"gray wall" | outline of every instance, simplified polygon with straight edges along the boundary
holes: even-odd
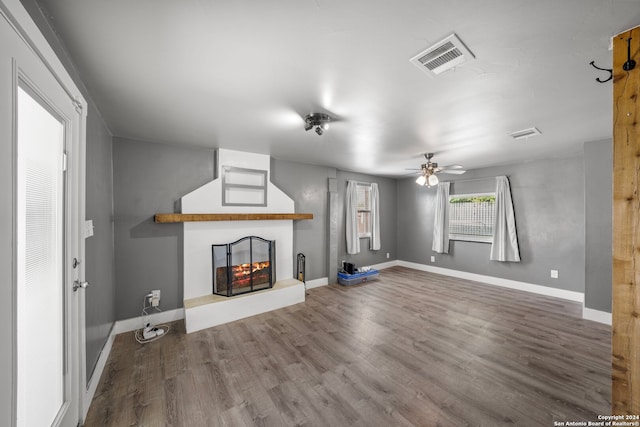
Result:
[[[357,266],[364,266],[381,263],[398,259],[397,210],[397,180],[388,178],[342,171],[338,171],[337,176],[338,198],[338,264],[333,267],[337,270],[328,272],[332,277],[342,265],[343,260],[353,263]],[[352,255],[347,254],[346,243],[346,227],[345,202],[347,185],[349,180],[372,183],[377,183],[379,188],[380,204],[380,227],[381,249],[376,251],[369,249],[370,242],[368,237],[360,240],[360,253]],[[389,259],[385,256],[389,252]]]
[[[295,212],[302,213],[312,213],[314,216],[313,220],[302,220],[293,222],[294,232],[294,263],[296,260],[295,255],[302,252],[305,256],[306,280],[311,280],[326,277],[327,244],[328,240],[327,229],[327,213],[328,209],[327,196],[327,182],[332,170],[331,168],[310,165],[271,158],[271,182],[293,199],[295,204]],[[297,270],[294,264],[294,275]]]
[[[90,379],[98,359],[115,321],[115,282],[113,207],[112,144],[112,137],[92,103],[89,107],[87,122],[86,177],[86,218],[93,220],[94,236],[86,239],[85,256],[86,279],[91,285],[85,290],[86,359],[87,381]]]
[[[140,316],[144,297],[150,290],[161,289],[161,309],[168,310],[183,307],[183,280],[182,243],[183,229],[182,224],[157,224],[152,221],[156,213],[179,212],[179,202],[181,197],[213,179],[214,169],[214,151],[210,149],[195,148],[114,138],[113,148],[114,204],[115,227],[116,303],[116,319],[121,320]]]
[[[398,225],[399,259],[419,263],[573,291],[584,292],[585,263],[584,240],[584,172],[582,155],[569,158],[552,159],[474,170],[460,177],[441,175],[447,180],[485,178],[491,179],[452,184],[451,194],[494,191],[495,181],[491,178],[500,175],[507,175],[510,181],[515,212],[521,259],[521,263],[497,262],[489,260],[490,244],[458,241],[451,241],[449,254],[436,254],[431,251],[434,208],[436,189],[417,186],[412,178],[400,181],[398,192]],[[551,268],[559,271],[559,279],[550,279]],[[430,262],[431,254],[437,258],[435,264]]]
[[[612,166],[612,140],[588,142],[584,144],[584,163],[586,172],[584,176],[585,189],[585,306],[589,308],[607,312],[611,312],[612,295]]]
[[[65,47],[52,28],[53,24],[40,10],[36,0],[20,0],[88,102],[86,149],[87,156],[86,161],[86,218],[94,220],[96,235],[86,240],[85,268],[86,278],[91,284],[86,291],[86,356],[88,381],[115,320],[114,248],[113,243],[113,196],[111,135],[67,52]]]

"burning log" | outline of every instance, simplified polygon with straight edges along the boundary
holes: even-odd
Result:
[[[228,267],[225,266],[216,268],[216,279],[218,286],[218,290],[223,291],[227,290],[229,284],[227,270],[231,270],[231,283],[234,288],[239,288],[251,286],[253,280],[253,286],[270,283],[270,261],[262,261],[264,262],[245,263]]]

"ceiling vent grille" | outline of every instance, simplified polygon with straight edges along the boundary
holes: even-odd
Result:
[[[513,132],[509,134],[510,136],[516,140],[522,139],[526,139],[534,136],[541,135],[541,132],[535,127],[534,127],[522,130]]]
[[[409,61],[429,75],[433,77],[463,64],[464,63],[475,59],[473,53],[468,50],[462,41],[458,38],[456,34],[451,35],[416,55]]]

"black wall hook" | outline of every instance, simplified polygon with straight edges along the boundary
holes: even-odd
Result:
[[[591,61],[590,64],[591,65],[595,68],[602,71],[606,71],[609,72],[609,77],[605,80],[600,79],[599,77],[595,79],[597,80],[596,81],[600,83],[604,83],[612,79],[613,77],[613,70],[611,69],[607,69],[601,68],[595,65],[594,61]]]
[[[636,65],[636,61],[632,59],[631,58],[631,52],[630,45],[631,47],[630,41],[631,43],[632,38],[628,38],[627,41],[628,46],[627,47],[627,51],[628,57],[627,61],[623,64],[623,69],[626,71],[630,71],[634,69]]]

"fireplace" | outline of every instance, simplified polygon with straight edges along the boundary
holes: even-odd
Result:
[[[182,215],[199,214],[229,215],[226,219],[219,217],[206,221],[188,221],[183,224],[183,287],[185,327],[189,333],[299,303],[305,300],[304,284],[294,279],[294,251],[293,226],[295,218],[287,218],[295,213],[295,202],[271,181],[271,159],[269,155],[250,153],[224,149],[218,149],[216,157],[216,178],[180,198]],[[260,276],[243,281],[248,286],[238,287],[229,268],[238,265],[246,272],[248,268],[241,265],[265,261],[269,262],[269,272],[261,272],[270,277],[270,283],[262,283]],[[248,201],[222,195],[232,187],[234,195],[248,187],[255,190],[259,187],[263,192],[249,191],[257,197],[251,207],[240,204]],[[253,255],[240,255],[237,247],[225,245],[247,236],[258,236],[265,240],[254,239],[243,241],[244,251],[249,252],[249,245],[254,244]],[[261,170],[267,172],[266,177],[250,176],[238,181],[238,169]],[[224,166],[234,168],[230,181],[225,178]],[[263,246],[269,246],[264,240],[271,241],[271,253]],[[263,215],[273,215],[273,218],[259,218]],[[263,250],[263,255],[256,254],[256,250]],[[265,289],[257,292],[245,292],[257,289]],[[266,184],[266,194],[263,188]]]
[[[212,259],[213,293],[219,295],[230,297],[255,291],[271,288],[275,281],[275,241],[265,239],[255,236],[247,236],[232,243],[212,245]]]

